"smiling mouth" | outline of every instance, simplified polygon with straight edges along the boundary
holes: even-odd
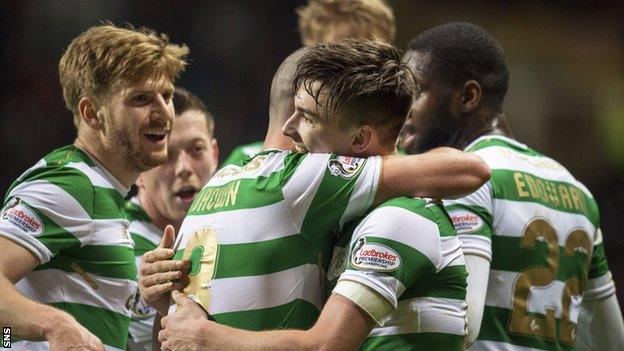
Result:
[[[151,131],[143,133],[144,136],[151,141],[156,143],[164,140],[167,134],[167,131],[161,130],[163,131]]]
[[[184,202],[191,202],[198,191],[195,187],[189,186],[186,187],[183,187],[178,191],[174,195],[179,198]]]

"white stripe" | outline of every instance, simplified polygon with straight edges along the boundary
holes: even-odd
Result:
[[[384,273],[364,271],[347,270],[341,274],[339,281],[346,280],[354,281],[362,284],[376,291],[391,303],[395,308],[398,304],[398,298],[406,289],[404,285],[397,279]]]
[[[322,276],[317,265],[307,264],[279,272],[264,275],[215,279],[210,282],[211,302],[210,313],[213,314],[269,308],[279,306],[300,299],[310,302],[320,310],[322,305],[322,296],[321,282]]]
[[[103,219],[93,220],[81,205],[71,195],[61,188],[45,180],[37,180],[35,181],[22,183],[11,191],[9,197],[18,196],[35,208],[39,210],[58,225],[72,234],[84,245],[119,245],[133,247],[132,238],[122,236],[124,226],[128,227],[129,223],[124,219]]]
[[[476,139],[463,149],[466,151],[470,149],[480,142],[486,140],[492,139],[496,140],[501,140],[509,143],[517,147],[524,149],[528,149],[528,145],[521,143],[516,140],[500,135],[485,135]]]
[[[339,222],[340,229],[348,221],[355,217],[360,216],[369,208],[371,207],[378,188],[381,174],[382,160],[380,156],[368,157],[366,163],[360,173],[356,181],[350,198],[346,208]]]
[[[508,309],[512,309],[513,305],[514,285],[520,273],[490,269],[488,288],[486,296],[485,305],[490,306]],[[527,311],[546,315],[547,309],[554,309],[555,318],[562,318],[562,300],[565,283],[555,279],[551,284],[543,287],[539,286],[534,286],[530,288],[530,292],[528,298]],[[572,322],[576,323],[581,301],[581,296],[572,296],[570,307],[570,318]]]
[[[208,182],[205,187],[214,187],[223,185],[234,180],[247,179],[254,179],[263,176],[267,176],[284,168],[284,161],[287,155],[290,154],[290,151],[284,151],[277,153],[271,153],[254,157],[252,161],[243,167],[231,164],[224,167],[217,172]],[[255,165],[254,160],[257,161],[261,160],[260,166],[257,168],[251,167]]]
[[[462,248],[465,255],[474,255],[483,257],[489,261],[491,261],[492,255],[492,248],[491,239],[483,235],[467,234],[462,234],[457,236],[462,243]]]
[[[568,236],[573,230],[580,229],[588,233],[590,242],[594,242],[594,237],[596,229],[592,223],[583,215],[554,210],[550,208],[537,203],[529,202],[522,202],[500,199],[494,199],[494,223],[495,235],[513,237],[520,237],[529,221],[536,218],[546,219],[557,230],[558,245],[564,247]]]
[[[140,236],[157,246],[160,242],[162,238],[163,232],[156,227],[151,223],[146,222],[138,220],[134,220],[130,222],[130,232]]]
[[[66,164],[66,167],[71,168],[78,170],[88,177],[91,183],[95,186],[111,189],[115,189],[115,188],[107,177],[100,169],[96,167],[92,167],[87,164],[83,162],[72,162]]]
[[[78,303],[105,309],[129,316],[131,311],[126,308],[127,299],[133,296],[138,284],[132,280],[104,277],[90,273],[87,273],[92,280],[97,283],[99,288],[95,289],[78,274],[56,269],[44,269],[46,270],[31,271],[15,285],[28,298],[47,304],[61,302]]]
[[[412,333],[441,333],[458,335],[462,336],[466,334],[466,315],[467,305],[465,301],[461,300],[445,298],[423,297],[419,297],[399,302],[398,307],[390,316],[383,327],[374,328],[369,335],[370,337],[377,336],[394,335]]]
[[[20,341],[12,343],[11,349],[21,351],[46,351],[50,350],[49,343],[46,341],[42,341],[38,342],[34,341]],[[107,351],[125,351],[108,345],[104,345],[104,350]]]
[[[327,154],[308,154],[303,160],[286,183],[284,184],[282,189],[284,197],[290,205],[290,210],[289,212],[296,227],[296,231],[300,233],[304,219],[322,181],[327,167],[328,161],[331,155]]]
[[[440,271],[448,266],[452,266],[463,265],[465,264],[461,243],[457,236],[448,236],[446,237],[440,237],[440,250],[441,256],[440,265],[436,269],[436,273],[440,272]]]
[[[277,203],[262,207],[219,212],[206,215],[189,215],[185,218],[180,230],[179,235],[181,242],[177,247],[181,248],[185,248],[192,236],[192,232],[202,227],[209,226],[215,230],[219,244],[231,244],[250,243],[280,238],[291,235],[299,234],[299,232],[288,215],[289,211],[289,206],[284,200]]]
[[[574,178],[563,166],[553,159],[543,156],[530,156],[509,148],[498,146],[493,146],[476,151],[475,153],[482,157],[492,170],[504,170],[524,172],[538,176],[543,179],[551,181],[565,182],[575,186],[582,190],[588,197],[592,198],[591,194],[584,185]]]
[[[537,349],[533,348],[520,346],[502,342],[478,340],[467,350],[472,351],[542,351],[541,349]]]
[[[45,159],[41,159],[31,167],[22,173],[16,180],[16,182],[21,182],[27,175],[36,170],[42,168],[46,167],[47,163],[46,163]]]

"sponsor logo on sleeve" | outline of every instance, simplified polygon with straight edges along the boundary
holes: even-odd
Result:
[[[328,168],[330,172],[333,176],[339,176],[345,179],[350,179],[354,177],[358,173],[365,163],[365,159],[361,158],[346,156],[339,156],[335,159],[330,160],[328,164]]]
[[[448,211],[449,215],[458,234],[465,234],[475,232],[483,227],[484,223],[483,219],[479,216],[467,210],[460,209],[458,210]]]
[[[23,203],[19,197],[14,197],[7,203],[2,212],[1,217],[2,221],[19,229],[25,233],[36,237],[42,235],[44,231],[44,226],[42,220],[24,203]]]
[[[397,270],[401,264],[401,257],[396,251],[385,245],[377,243],[367,243],[365,238],[359,238],[353,250],[351,262],[352,266],[360,269],[377,271],[382,272],[388,272]]]

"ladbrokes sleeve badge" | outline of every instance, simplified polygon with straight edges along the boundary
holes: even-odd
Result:
[[[367,242],[365,237],[361,237],[355,244],[352,254],[351,265],[356,268],[384,272],[396,271],[401,265],[401,257],[395,250],[385,245],[377,243]]]
[[[331,174],[335,176],[339,176],[345,179],[350,179],[354,177],[363,167],[367,159],[347,156],[339,156],[335,159],[330,160],[328,164],[328,168]]]
[[[19,197],[15,197],[8,201],[1,214],[0,219],[4,223],[17,228],[26,234],[34,236],[39,236],[43,234],[44,230],[44,225],[42,221],[33,210],[28,207],[25,203],[23,203]]]

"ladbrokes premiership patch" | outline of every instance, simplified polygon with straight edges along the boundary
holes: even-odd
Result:
[[[479,216],[469,211],[461,209],[450,211],[448,213],[458,234],[465,234],[475,232],[483,227],[484,223],[483,219]]]
[[[364,165],[367,159],[347,156],[338,156],[336,159],[330,160],[328,164],[328,168],[331,174],[335,176],[339,176],[345,179],[349,179],[354,177]]]
[[[353,250],[351,262],[351,265],[357,268],[371,270],[382,272],[388,272],[397,270],[401,264],[401,257],[396,251],[385,245],[377,243],[367,243],[365,238],[359,238]]]
[[[19,197],[13,197],[6,205],[2,211],[1,218],[2,221],[10,225],[18,228],[25,233],[36,237],[42,235],[44,231],[44,226],[42,220],[24,203],[23,203]]]

